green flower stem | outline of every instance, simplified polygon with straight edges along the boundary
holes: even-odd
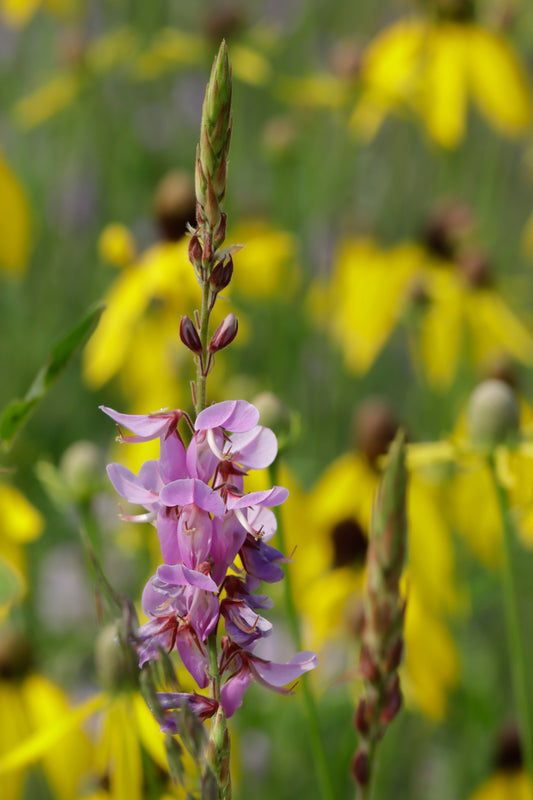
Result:
[[[323,800],[335,800],[327,759],[323,746],[320,729],[316,702],[308,674],[304,674],[301,678],[305,710],[307,715],[310,744],[313,752],[314,762],[321,793]],[[289,628],[298,651],[303,649],[302,639],[298,615],[295,602],[290,570],[286,570],[284,581],[284,598]],[[280,550],[285,553],[286,547],[283,524],[281,515],[276,508],[277,524],[277,534]],[[269,475],[272,485],[278,485],[278,462],[277,458],[269,468]]]
[[[195,410],[197,415],[207,407],[207,374],[205,374],[205,369],[209,355],[208,350],[209,326],[210,309],[209,308],[209,299],[210,289],[209,278],[202,284],[202,301],[200,315],[200,326],[199,335],[202,348],[202,357],[197,359],[196,380],[196,391]]]
[[[493,455],[488,458],[488,463],[497,498],[502,523],[504,554],[503,580],[504,600],[508,642],[516,709],[519,720],[526,767],[530,778],[533,783],[533,741],[531,719],[531,700],[528,681],[524,644],[520,619],[520,607],[518,590],[515,573],[519,549],[515,531],[512,524],[507,494],[499,479]]]

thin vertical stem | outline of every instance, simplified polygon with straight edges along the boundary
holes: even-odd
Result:
[[[308,733],[321,794],[324,800],[334,800],[334,794],[326,755],[324,750],[321,736],[316,702],[308,675],[304,674],[301,679],[303,692],[304,705],[308,721]],[[298,650],[303,649],[299,620],[295,602],[290,570],[286,570],[284,581],[284,598],[289,627],[294,642]],[[281,514],[277,513],[277,536],[281,551],[286,553],[286,545],[283,524]],[[269,468],[270,481],[273,485],[277,485],[278,477],[278,461],[277,458]]]
[[[495,490],[502,524],[504,557],[503,575],[504,602],[510,661],[516,709],[519,721],[526,766],[531,780],[533,781],[533,740],[531,720],[531,701],[528,685],[524,643],[520,618],[520,605],[515,572],[516,568],[517,546],[516,534],[512,524],[507,494],[499,479],[493,455],[488,458],[488,464]]]

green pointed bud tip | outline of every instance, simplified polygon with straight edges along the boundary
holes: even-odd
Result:
[[[509,443],[518,437],[520,412],[518,400],[515,391],[506,383],[497,379],[490,379],[481,383],[473,392],[470,398],[467,409],[467,418],[470,437],[474,445],[483,449],[491,449],[498,445]]]

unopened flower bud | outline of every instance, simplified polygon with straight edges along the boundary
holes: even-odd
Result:
[[[384,706],[382,709],[380,717],[380,721],[385,724],[389,724],[395,717],[399,711],[402,705],[402,697],[398,675],[396,674],[390,686],[388,687]]]
[[[370,729],[371,710],[366,700],[361,700],[356,710],[354,721],[355,729],[361,734],[365,736],[367,735]]]
[[[201,355],[203,351],[199,335],[193,322],[188,316],[183,316],[180,322],[180,336],[181,340],[185,346],[197,355]]]
[[[233,273],[233,259],[230,257],[227,262],[219,261],[215,266],[210,277],[210,284],[213,291],[218,293],[228,286],[231,280]]]
[[[369,777],[369,770],[368,755],[365,749],[359,748],[356,752],[352,762],[352,774],[354,778],[359,785],[364,786],[368,783]]]
[[[226,235],[227,219],[227,215],[222,212],[221,215],[221,220],[219,225],[215,232],[214,237],[214,243],[217,248],[221,246],[225,239]]]
[[[509,385],[500,380],[492,379],[483,382],[473,392],[468,403],[467,416],[471,440],[476,446],[486,449],[490,449],[498,445],[508,442],[518,435],[519,427],[519,406],[515,392]]]
[[[201,267],[202,263],[202,258],[203,252],[201,244],[197,235],[193,235],[190,240],[188,248],[188,254],[189,260],[195,268]]]
[[[227,347],[233,340],[237,334],[238,326],[238,321],[232,312],[230,313],[217,328],[209,344],[208,349],[210,353],[215,353]]]

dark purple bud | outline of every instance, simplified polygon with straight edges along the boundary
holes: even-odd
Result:
[[[238,328],[238,322],[233,313],[230,313],[217,328],[209,344],[208,349],[211,354],[217,352],[228,346],[236,336]]]
[[[184,316],[181,320],[180,325],[180,338],[187,348],[197,355],[202,355],[202,345],[197,331],[192,321],[188,316]]]
[[[370,730],[371,714],[371,709],[366,700],[361,700],[356,710],[354,721],[355,728],[361,735],[366,736]]]
[[[385,704],[380,715],[380,723],[388,724],[392,721],[400,709],[402,704],[402,696],[400,688],[398,675],[396,675],[392,683],[388,688],[385,700]]]
[[[202,248],[198,237],[195,233],[191,238],[189,244],[188,251],[188,255],[189,259],[193,266],[197,267],[201,266],[202,262]]]
[[[376,682],[379,676],[379,671],[371,655],[367,645],[363,644],[361,648],[359,664],[359,672],[361,676],[372,683]]]
[[[217,248],[221,246],[225,239],[226,235],[227,216],[225,213],[221,213],[221,220],[219,225],[215,232],[214,237],[214,243]]]
[[[403,639],[399,636],[390,648],[384,660],[384,667],[387,672],[391,673],[396,671],[400,665],[403,653],[403,648],[404,646]]]
[[[369,779],[369,764],[367,751],[360,747],[355,754],[352,763],[352,774],[357,783],[362,786],[366,786]]]
[[[233,272],[233,261],[231,257],[226,263],[219,261],[215,266],[211,274],[210,279],[211,288],[214,292],[218,292],[227,287],[231,280]]]

